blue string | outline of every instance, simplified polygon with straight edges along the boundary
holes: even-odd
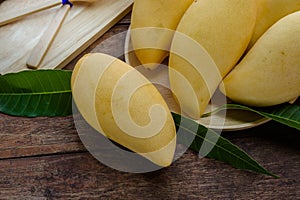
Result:
[[[68,0],[62,0],[62,5],[69,5],[71,7],[74,5]]]

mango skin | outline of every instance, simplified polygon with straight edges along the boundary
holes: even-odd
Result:
[[[257,3],[257,9],[258,7],[256,23],[252,38],[247,49],[249,50],[262,35],[275,23],[280,19],[285,16],[292,13],[300,10],[300,1],[298,0],[255,0]]]
[[[300,95],[300,10],[281,19],[277,22],[257,41],[253,47],[245,56],[242,60],[228,75],[223,81],[225,88],[221,90],[225,95],[234,101],[245,105],[254,106],[271,106],[287,102],[296,98]]]
[[[181,18],[186,10],[194,0],[163,0],[165,1],[157,0],[135,0],[133,5],[131,19],[131,24],[130,28],[131,40],[134,52],[142,65],[146,68],[151,69],[155,69],[169,54],[170,46],[174,32]]]
[[[231,0],[201,0],[193,2],[184,15],[179,23],[174,36],[171,47],[169,60],[170,72],[170,82],[171,88],[174,92],[183,111],[190,117],[197,119],[203,114],[212,96],[222,79],[236,64],[243,54],[247,47],[251,38],[255,25],[257,8],[255,1]],[[198,53],[202,47],[207,51],[215,63],[218,69],[213,69],[214,65],[200,60],[193,62],[188,58],[177,53],[179,52],[189,52],[188,56],[194,54],[196,58]],[[198,43],[199,47],[187,44],[187,41],[180,34],[184,34],[192,40]],[[187,91],[188,85],[192,86],[194,95]],[[212,73],[205,73],[210,70]],[[183,75],[183,77],[177,75],[179,74]]]
[[[173,119],[168,107],[163,98],[153,84],[151,83],[135,69],[117,58],[101,53],[92,53],[84,56],[77,62],[72,75],[71,83],[73,98],[79,111],[87,122],[94,128],[102,134],[114,141],[143,156],[159,166],[165,167],[170,165],[173,160],[176,144],[176,130]],[[143,128],[150,124],[156,127],[157,121],[162,121],[162,125],[157,132],[150,132],[149,135],[143,136]],[[130,133],[125,130],[120,124],[127,126],[129,122],[133,122],[137,127],[132,128]],[[124,115],[128,109],[131,119],[126,119],[120,122],[117,118]],[[130,87],[135,81],[142,84],[131,94]],[[113,111],[116,106],[120,106],[126,111],[115,112]],[[153,106],[158,107],[159,111],[152,112]],[[125,84],[121,84],[123,80],[133,80]],[[129,104],[124,103],[127,96],[129,99]]]

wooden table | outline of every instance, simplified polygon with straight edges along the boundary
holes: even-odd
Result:
[[[300,199],[300,133],[295,129],[289,128],[273,121],[257,127],[241,131],[229,132],[223,132],[222,135],[244,150],[267,169],[281,177],[277,179],[248,171],[236,169],[225,163],[211,159],[205,158],[200,159],[197,154],[189,150],[178,160],[169,167],[158,171],[141,174],[124,173],[110,168],[102,164],[87,151],[80,140],[76,130],[72,116],[48,118],[47,117],[31,118],[16,117],[0,114],[0,199],[294,199]],[[127,30],[130,23],[130,14],[129,14],[69,64],[65,69],[73,69],[76,62],[83,54],[90,52],[104,52],[110,54],[123,49],[125,38],[114,39],[104,45],[101,42],[113,35]]]

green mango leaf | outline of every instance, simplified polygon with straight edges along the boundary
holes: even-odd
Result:
[[[18,73],[10,73],[0,76],[0,112],[16,116],[32,117],[43,116],[47,116],[51,117],[56,116],[64,116],[72,114],[72,96],[70,86],[70,82],[72,71],[62,70],[26,70]]]
[[[260,165],[244,151],[232,143],[228,140],[224,138],[214,131],[203,126],[194,121],[193,120],[175,113],[172,113],[173,117],[176,127],[181,129],[185,131],[185,134],[179,134],[178,141],[183,144],[188,146],[191,150],[199,153],[201,157],[202,156],[212,158],[221,161],[225,162],[236,168],[250,170],[255,172],[264,174],[272,176],[277,178],[277,176],[271,173],[264,168]],[[211,146],[212,148],[207,155],[201,155],[201,148],[203,148],[203,145]],[[196,137],[190,145],[189,138]],[[196,132],[193,130],[197,130]]]
[[[248,107],[243,105],[235,104],[227,104],[220,107],[214,111],[209,113],[207,113],[202,116],[207,116],[215,113],[225,109],[239,109],[254,112],[262,116],[273,120],[293,128],[300,130],[300,106],[295,104],[285,103],[279,105],[267,107]]]

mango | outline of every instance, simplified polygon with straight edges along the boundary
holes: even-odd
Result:
[[[226,77],[223,82],[225,89],[220,90],[228,97],[234,101],[245,105],[254,106],[270,106],[280,104],[294,99],[300,95],[300,11],[298,11],[282,18],[278,21],[262,35],[241,61]]]
[[[255,0],[257,3],[257,9],[258,7],[256,23],[252,38],[249,44],[248,49],[249,50],[262,35],[264,33],[275,23],[280,19],[285,16],[292,13],[300,10],[300,1],[298,0]]]
[[[193,118],[198,119],[204,112],[214,92],[223,78],[236,64],[242,56],[248,45],[254,29],[257,9],[255,1],[233,0],[199,0],[193,2],[187,10],[179,23],[171,45],[169,60],[169,65],[170,69],[169,74],[171,88],[175,95],[184,113]]]
[[[108,138],[141,155],[158,165],[163,167],[168,166],[172,163],[176,145],[176,130],[172,116],[166,103],[154,85],[139,72],[135,69],[122,61],[112,56],[100,53],[92,53],[86,55],[79,60],[76,65],[73,72],[71,82],[73,98],[75,103],[83,117],[92,127]]]
[[[130,35],[131,40],[134,51],[141,64],[145,67],[149,69],[155,69],[169,54],[169,50],[172,38],[175,30],[181,18],[186,10],[194,0],[163,0],[165,1],[157,0],[135,0],[133,5],[131,18]]]

